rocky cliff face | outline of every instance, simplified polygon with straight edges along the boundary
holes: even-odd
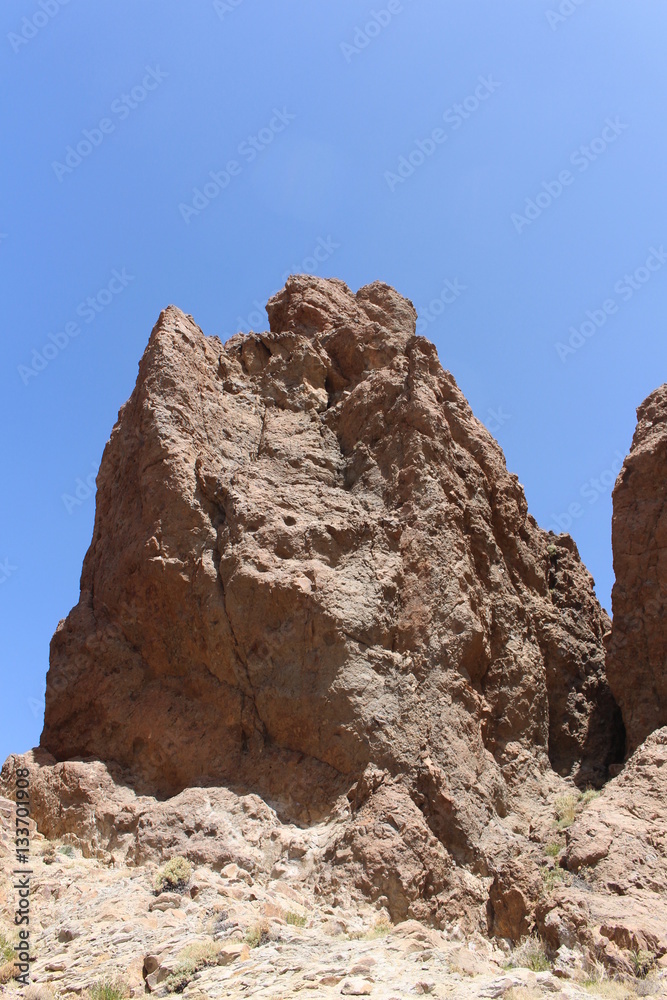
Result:
[[[497,979],[499,948],[538,932],[558,976],[590,977],[600,960],[624,976],[667,967],[664,902],[667,880],[664,502],[667,386],[641,406],[635,440],[614,492],[615,587],[613,632],[571,538],[542,532],[528,512],[522,488],[427,340],[416,336],[413,304],[379,282],[352,293],[342,282],[295,276],[267,305],[270,331],[235,336],[223,346],[174,307],[162,312],[141,362],[136,388],[121,411],[100,465],[94,535],[83,566],[80,601],[53,636],[41,749],[8,759],[0,775],[0,796],[14,796],[18,767],[30,771],[30,813],[46,843],[37,866],[40,922],[38,980],[78,992],[117,969],[134,985],[164,996],[191,945],[218,957],[196,974],[211,996],[238,995],[266,974],[287,976],[286,997],[317,981],[337,994],[368,995],[372,977],[343,979],[341,934],[360,936],[376,917],[389,934],[387,950],[361,947],[357,958],[373,963],[378,996],[393,996],[397,941],[424,942],[441,979],[445,952],[472,975],[473,954],[488,954],[477,996],[495,996],[538,981]],[[151,868],[181,854],[198,868],[186,893],[151,894]],[[57,842],[75,852],[59,889],[49,874]],[[0,854],[9,857],[12,805],[0,797]],[[81,921],[109,924],[122,952],[109,952],[107,932],[84,939]],[[75,925],[61,927],[71,879],[77,877]],[[9,888],[0,883],[0,932],[12,921]],[[405,966],[403,996],[433,991],[411,979]],[[302,940],[286,907],[297,903]],[[545,991],[559,990],[550,973],[542,973]]]
[[[352,293],[342,282],[295,276],[268,305],[270,332],[236,336],[223,346],[174,307],[162,312],[142,359],[136,388],[120,414],[100,466],[94,536],[83,566],[80,601],[53,636],[42,746],[59,760],[88,755],[120,766],[137,791],[166,796],[196,784],[221,784],[266,796],[285,818],[308,823],[328,814],[339,795],[364,787],[364,801],[393,787],[416,810],[445,857],[486,873],[489,863],[480,847],[490,822],[507,814],[521,796],[550,782],[551,767],[581,783],[603,781],[608,764],[622,755],[616,706],[605,681],[603,636],[609,625],[571,538],[539,530],[496,442],[474,416],[451,375],[442,369],[433,344],[416,335],[413,305],[381,282]]]
[[[607,673],[611,687],[622,710],[630,749],[635,749],[654,729],[667,725],[667,383],[652,393],[637,410],[638,421],[630,452],[625,461],[613,491],[612,541],[616,582],[612,591],[613,626],[608,645]]]

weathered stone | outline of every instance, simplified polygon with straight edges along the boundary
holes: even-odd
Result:
[[[579,943],[622,970],[628,961],[628,952],[648,951],[658,959],[667,953],[667,922],[664,917],[667,894],[667,726],[652,734],[630,759],[619,776],[608,783],[599,796],[590,802],[567,831],[567,844],[562,863],[571,871],[586,876],[582,884],[561,888],[537,909],[539,927],[554,949]]]
[[[372,981],[356,976],[352,976],[343,981],[340,990],[341,995],[360,996],[364,996],[371,995],[372,991]]]
[[[136,389],[121,412],[100,465],[94,537],[84,563],[80,601],[53,636],[42,745],[60,761],[87,755],[109,762],[139,792],[170,796],[187,786],[221,784],[267,797],[284,817],[308,822],[326,816],[369,766],[400,780],[436,839],[459,865],[481,864],[478,846],[490,819],[507,813],[510,788],[537,783],[551,764],[581,781],[601,782],[617,753],[615,705],[604,680],[602,636],[609,625],[571,538],[550,536],[537,527],[516,477],[508,473],[500,447],[474,416],[451,375],[442,369],[432,344],[416,335],[413,305],[379,282],[352,293],[342,282],[296,276],[267,306],[271,332],[235,336],[225,345],[203,335],[192,319],[171,307],[161,315],[141,361]]]
[[[34,897],[43,930],[34,974],[79,993],[112,972],[125,976],[133,991],[160,990],[174,970],[191,999],[244,994],[260,974],[279,975],[285,997],[320,987],[354,995],[394,996],[394,963],[399,963],[408,995],[431,993],[451,966],[478,980],[474,995],[497,996],[522,983],[552,996],[558,985],[551,977],[498,976],[498,960],[462,947],[484,933],[515,941],[539,930],[562,975],[592,956],[628,973],[634,951],[659,964],[667,953],[661,916],[666,891],[664,752],[667,728],[653,733],[596,800],[577,799],[577,786],[602,786],[625,758],[625,724],[631,749],[664,722],[663,511],[667,386],[648,398],[615,494],[614,534],[618,576],[608,660],[614,698],[604,674],[604,637],[611,629],[571,537],[542,532],[528,512],[522,488],[427,340],[416,336],[413,305],[381,282],[352,292],[341,282],[296,276],[268,304],[270,331],[233,337],[225,346],[172,306],[160,316],[100,465],[95,528],[82,571],[80,600],[53,636],[41,750],[7,760],[0,778],[0,793],[13,797],[18,767],[30,768],[32,835],[65,838],[85,856],[64,860],[52,846],[39,861]],[[198,866],[186,895],[152,893],[154,866],[180,854]],[[556,801],[565,790],[579,802],[560,862],[552,860]],[[10,852],[13,805],[0,798],[0,852]],[[69,933],[58,899],[82,927],[94,916],[98,937]],[[322,936],[355,936],[330,955],[321,959]],[[210,949],[205,961],[181,957]]]
[[[627,735],[628,749],[631,753],[652,731],[667,724],[667,383],[652,393],[637,410],[637,424],[630,452],[625,460],[613,491],[612,543],[616,579],[612,593],[613,623],[608,642],[607,673],[610,685],[621,708]]]

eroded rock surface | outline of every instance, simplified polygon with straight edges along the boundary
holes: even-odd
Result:
[[[560,865],[571,875],[539,909],[539,921],[547,940],[555,947],[581,942],[608,964],[631,969],[630,956],[641,951],[659,958],[667,954],[667,919],[665,907],[667,896],[667,731],[667,726],[653,733],[632,756],[621,773],[606,785],[601,794],[587,805],[566,833],[566,844]]]
[[[171,307],[161,314],[141,362],[136,388],[120,414],[100,465],[94,536],[83,566],[80,601],[53,636],[42,747],[60,761],[89,756],[108,763],[138,795],[172,796],[194,786],[225,786],[239,795],[260,795],[282,820],[309,825],[323,820],[376,770],[385,778],[358,806],[359,828],[346,833],[340,863],[383,866],[361,832],[369,809],[380,827],[412,830],[403,841],[414,900],[396,894],[395,913],[456,908],[470,879],[483,880],[466,896],[481,909],[494,866],[512,849],[509,815],[557,786],[552,768],[581,784],[600,784],[623,752],[618,711],[605,679],[603,637],[609,626],[572,539],[539,530],[497,443],[474,415],[431,343],[416,335],[413,304],[379,282],[353,293],[340,281],[295,276],[267,306],[270,332],[235,336],[226,344],[204,336],[192,319]],[[395,886],[387,883],[381,894],[391,901]]]
[[[615,579],[612,595],[613,625],[608,646],[607,671],[609,682],[622,711],[627,732],[628,748],[631,752],[654,730],[667,724],[667,383],[653,392],[636,411],[638,420],[630,452],[625,460],[613,492],[612,539]]]

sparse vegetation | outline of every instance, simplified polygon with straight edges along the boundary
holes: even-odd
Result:
[[[385,936],[392,930],[392,924],[386,916],[381,916],[376,920],[371,929],[367,933],[366,938],[373,939]]]
[[[636,978],[641,979],[645,979],[654,966],[656,961],[656,957],[651,951],[641,950],[636,950],[631,953],[631,959],[633,968],[633,972]]]
[[[0,965],[14,959],[14,949],[10,940],[4,934],[0,932]]]
[[[88,994],[89,1000],[126,1000],[130,994],[129,986],[123,981],[119,979],[99,981],[88,989]]]
[[[589,959],[586,978],[582,981],[582,985],[586,988],[591,989],[599,985],[607,980],[607,970],[603,963],[596,960],[591,962]]]
[[[262,921],[248,929],[244,941],[251,948],[255,948],[265,943],[269,940],[269,929],[266,921]]]
[[[636,996],[636,992],[629,993],[627,985],[619,981],[603,977],[592,980],[588,979],[582,984],[588,993],[594,997],[604,998],[604,1000],[631,1000],[631,998]]]
[[[632,985],[633,992],[632,996],[642,997],[665,996],[661,989],[661,981],[651,973],[647,978],[636,981]]]
[[[556,557],[558,553],[558,547],[552,543],[548,545],[547,550],[548,554],[551,558]]]
[[[157,872],[154,879],[154,888],[156,893],[160,893],[166,891],[183,891],[189,882],[192,872],[192,865],[188,860],[180,856],[176,856],[166,863],[164,867]]]
[[[551,964],[546,954],[544,943],[534,935],[524,939],[514,950],[505,964],[505,969],[518,968],[528,968],[534,972],[547,971],[551,968]]]
[[[550,892],[559,885],[566,881],[566,874],[563,869],[557,866],[552,866],[546,865],[541,868],[541,873],[543,885],[545,892]]]
[[[390,920],[385,916],[380,916],[367,931],[354,931],[349,933],[348,937],[352,940],[371,940],[386,936],[391,931],[393,926]]]
[[[178,960],[187,963],[191,963],[196,966],[195,971],[203,967],[217,964],[220,950],[220,945],[212,940],[202,940],[187,946],[179,953]]]
[[[164,988],[167,993],[182,993],[191,981],[195,972],[185,968],[179,968],[164,981]]]
[[[555,803],[555,810],[558,830],[561,831],[566,829],[571,826],[580,811],[599,796],[600,792],[589,787],[586,791],[577,793],[572,792],[568,792],[556,798]]]
[[[221,946],[212,940],[201,940],[185,947],[178,955],[178,964],[173,973],[165,980],[164,986],[168,993],[181,993],[191,981],[195,974],[205,967],[217,965]]]
[[[43,984],[31,984],[25,991],[24,996],[24,1000],[54,1000],[54,994],[51,988]]]
[[[601,791],[589,788],[580,795],[579,801],[579,805],[582,809],[592,801],[599,797]]]
[[[525,986],[516,986],[511,988],[506,992],[503,995],[504,1000],[542,1000],[544,995],[540,990]]]
[[[296,912],[292,911],[288,911],[285,915],[285,919],[286,923],[294,926],[303,927],[306,925],[307,921],[306,917]]]
[[[75,851],[72,845],[68,844],[63,844],[58,849],[58,853],[65,856],[72,859],[75,855]]]
[[[0,932],[0,984],[8,983],[12,979],[15,969],[14,958],[15,952],[10,939]]]
[[[559,830],[565,829],[571,825],[576,817],[577,796],[573,793],[565,793],[557,798],[555,802],[555,807],[557,822],[557,826]]]
[[[45,864],[51,864],[55,861],[57,856],[56,849],[54,844],[50,843],[46,848],[42,854],[42,859]]]
[[[546,845],[545,849],[545,853],[547,856],[555,858],[559,855],[562,849],[562,845],[557,842],[553,842]]]

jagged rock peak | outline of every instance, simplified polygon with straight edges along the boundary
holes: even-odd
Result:
[[[619,713],[605,681],[603,636],[610,626],[571,538],[544,533],[530,515],[519,479],[507,471],[502,449],[477,419],[429,340],[415,336],[415,311],[410,302],[379,282],[353,293],[340,281],[294,276],[268,304],[270,330],[234,336],[225,344],[203,335],[192,318],[171,307],[162,313],[141,361],[136,389],[121,411],[100,465],[94,533],[83,567],[80,600],[53,636],[42,746],[59,761],[88,755],[112,765],[138,793],[167,796],[196,785],[220,785],[263,796],[284,818],[308,824],[334,813],[346,795],[359,813],[385,824],[400,816],[408,884],[385,886],[395,912],[428,914],[483,903],[483,878],[509,848],[501,821],[510,810],[534,809],[534,799],[566,774],[578,782],[600,784],[619,755]],[[352,825],[345,850],[354,874],[384,864],[383,855]],[[438,870],[437,890],[427,873]]]
[[[667,384],[663,384],[646,398],[637,411],[637,424],[630,451],[617,478],[613,493],[612,539],[615,579],[612,595],[613,624],[608,643],[607,672],[612,689],[621,708],[627,732],[628,750],[633,751],[655,730],[667,723]]]

